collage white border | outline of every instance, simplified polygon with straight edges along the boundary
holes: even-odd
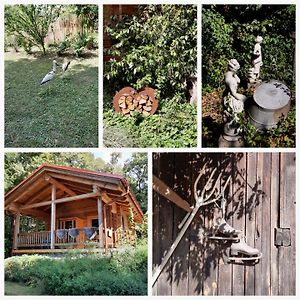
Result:
[[[79,0],[65,1],[55,1],[51,0],[45,1],[10,1],[4,0],[0,5],[0,55],[1,59],[0,64],[0,128],[1,132],[0,147],[0,186],[2,203],[4,201],[4,152],[87,152],[91,151],[108,152],[148,152],[148,182],[152,183],[152,153],[155,152],[260,152],[295,152],[298,157],[297,151],[299,143],[299,130],[300,118],[296,119],[297,130],[296,149],[276,148],[232,148],[228,149],[212,148],[201,148],[201,108],[200,101],[198,101],[197,113],[198,135],[198,148],[181,148],[177,149],[171,148],[103,148],[102,139],[103,133],[102,128],[103,124],[102,120],[103,86],[102,76],[103,72],[103,37],[103,5],[112,4],[198,4],[198,27],[197,38],[198,58],[197,62],[198,74],[198,82],[201,82],[201,4],[296,4],[296,63],[300,58],[300,48],[298,44],[300,29],[300,9],[297,0],[284,1],[276,0],[272,1],[262,0],[237,1],[231,0],[224,1],[220,0],[202,1],[200,0],[196,1],[184,0],[180,1],[166,0],[157,1],[153,0],[134,0],[109,0],[101,0],[97,1],[93,0],[85,1]],[[99,5],[99,68],[98,72],[99,76],[99,135],[99,148],[4,148],[4,25],[4,4],[48,4],[95,4]],[[192,299],[207,298],[207,296],[151,296],[152,289],[151,285],[152,269],[152,189],[150,183],[148,186],[148,210],[149,214],[148,243],[148,296],[93,296],[102,299],[175,299]],[[2,204],[0,222],[0,243],[2,250],[2,256],[0,264],[0,295],[8,299],[28,299],[28,296],[4,296],[4,219],[3,204]],[[30,296],[30,299],[51,299],[55,298],[70,299],[76,299],[89,298],[92,296]],[[297,265],[296,290],[296,295],[299,294],[300,279],[299,272],[299,239],[296,240],[296,261]],[[296,158],[296,199],[299,194],[298,181],[298,175],[300,168],[300,162]],[[299,205],[296,205],[296,236],[297,236],[300,220],[300,214]],[[297,64],[296,71],[296,95],[298,95],[298,89],[300,74],[300,69]],[[201,99],[201,83],[198,86],[198,99]],[[260,296],[244,296],[244,297],[257,299],[266,297]],[[218,299],[229,299],[230,296],[215,296]],[[280,296],[280,299],[291,298],[287,296]],[[208,296],[210,298],[214,296]]]

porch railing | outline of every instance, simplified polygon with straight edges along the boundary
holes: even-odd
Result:
[[[84,228],[75,228],[62,230],[62,229],[55,230],[55,248],[75,248],[86,247],[89,245],[99,246],[99,232],[98,228],[88,227]],[[50,248],[51,242],[51,231],[43,231],[41,232],[32,232],[28,233],[24,232],[19,233],[18,237],[17,246],[19,248]],[[107,235],[105,239],[108,247],[117,247],[123,244],[128,244],[135,245],[135,235],[133,231],[129,230],[124,231],[120,229],[116,230],[108,229],[106,233]]]

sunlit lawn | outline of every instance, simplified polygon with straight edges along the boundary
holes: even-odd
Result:
[[[36,56],[20,53],[6,52],[5,57],[5,147],[98,147],[98,58],[94,56],[79,59],[71,58],[71,63],[66,73],[62,75],[61,64],[64,58],[58,58],[52,55],[42,56]],[[54,79],[47,84],[40,86],[41,79],[52,69],[52,59],[56,59],[59,64]]]
[[[43,288],[39,286],[30,286],[23,284],[25,283],[20,283],[8,281],[5,281],[5,295],[20,295],[18,296],[27,295],[42,295],[43,293]]]

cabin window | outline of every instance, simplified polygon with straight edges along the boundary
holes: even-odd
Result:
[[[66,220],[60,220],[59,223],[59,229],[65,229],[76,228],[76,220],[74,219],[70,219]]]
[[[97,227],[98,229],[99,225],[98,219],[92,219],[92,227]]]

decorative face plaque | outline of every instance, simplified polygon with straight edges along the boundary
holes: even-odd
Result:
[[[125,87],[116,94],[113,99],[114,110],[128,116],[133,116],[134,112],[137,112],[142,115],[145,116],[153,115],[157,109],[158,105],[158,101],[155,97],[155,90],[148,87],[138,92],[132,87]]]

